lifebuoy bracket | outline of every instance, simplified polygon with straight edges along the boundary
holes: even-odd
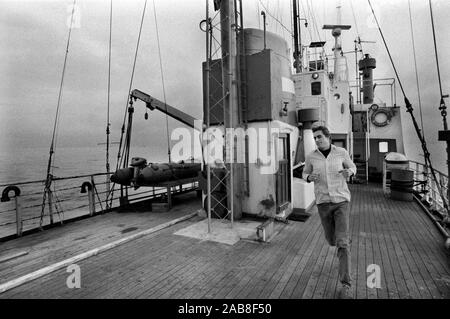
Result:
[[[84,182],[81,186],[81,193],[86,193],[86,186],[89,191],[92,190],[92,184],[89,182],[88,181]]]
[[[0,201],[2,202],[6,202],[10,201],[9,193],[10,191],[14,191],[16,197],[20,196],[21,192],[19,188],[17,186],[11,185],[9,186],[8,186],[3,190],[1,199]]]

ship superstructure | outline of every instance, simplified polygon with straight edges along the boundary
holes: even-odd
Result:
[[[296,42],[292,61],[288,42],[279,36],[264,29],[244,28],[242,0],[214,1],[215,16],[211,19],[208,0],[206,19],[200,24],[206,39],[206,60],[203,64],[203,119],[199,120],[135,88],[129,95],[127,129],[123,128],[127,147],[122,165],[114,174],[106,173],[59,178],[48,175],[41,217],[23,214],[23,197],[30,196],[19,188],[44,181],[18,183],[4,188],[1,201],[10,202],[10,192],[15,195],[6,212],[15,216],[15,222],[4,223],[12,234],[4,238],[7,254],[0,256],[0,274],[8,279],[0,282],[0,297],[42,296],[41,286],[49,297],[115,297],[119,296],[153,298],[337,298],[336,249],[326,244],[315,205],[314,185],[300,178],[306,155],[315,149],[312,127],[325,124],[331,131],[333,144],[346,148],[358,167],[358,173],[350,187],[353,198],[351,208],[351,249],[357,266],[352,270],[355,281],[354,291],[357,298],[444,298],[450,297],[448,253],[440,242],[442,235],[449,243],[446,225],[429,214],[443,212],[447,207],[427,172],[428,166],[408,161],[404,153],[401,112],[395,101],[395,81],[374,80],[375,58],[366,54],[358,62],[357,90],[350,82],[348,62],[342,48],[342,38],[351,27],[341,23],[339,15],[336,24],[322,26],[334,36],[333,58],[328,60],[324,41],[312,42],[306,46]],[[197,131],[201,137],[202,163],[149,163],[143,158],[130,156],[131,127],[136,100],[144,101],[146,108],[160,111]],[[70,225],[64,225],[58,206],[80,187],[87,204],[77,208]],[[68,290],[62,269],[78,262],[87,276],[85,289]],[[415,164],[414,180],[394,180],[392,172],[391,197],[387,191],[386,180],[388,169],[402,166],[402,173]],[[376,86],[390,86],[392,98],[390,102],[375,102]],[[210,40],[220,24],[220,57],[213,58]],[[23,231],[23,221],[37,220],[48,233],[39,233],[36,227]],[[71,192],[60,201],[52,186],[70,181],[76,186],[61,185],[62,190]],[[373,268],[383,276],[370,287],[367,275]],[[53,217],[55,207],[62,227],[57,227]],[[120,196],[111,198],[115,187],[120,189]],[[449,179],[442,174],[440,178],[442,184]],[[383,189],[373,181],[383,180]],[[301,20],[294,11],[295,25]],[[48,216],[43,215],[48,199]]]

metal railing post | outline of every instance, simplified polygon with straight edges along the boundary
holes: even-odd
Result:
[[[95,187],[94,178],[95,177],[91,176],[91,184],[92,186],[90,190],[88,190],[89,198],[89,204],[90,216],[93,216],[95,213]]]
[[[16,196],[15,198],[16,212],[16,222],[17,236],[22,236],[23,225],[22,214],[21,200],[20,196]]]
[[[95,212],[95,201],[93,183],[92,185],[93,180],[91,177],[91,182],[84,182],[81,187],[81,193],[86,193],[86,186],[88,190],[89,209],[90,216],[93,216]]]
[[[52,191],[49,189],[48,188],[47,195],[49,206],[49,212],[50,224],[53,225],[53,198]]]

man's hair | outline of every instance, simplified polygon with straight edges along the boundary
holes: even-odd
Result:
[[[322,131],[322,133],[323,133],[325,137],[330,138],[331,134],[329,130],[326,126],[317,126],[312,128],[313,133],[317,131]]]

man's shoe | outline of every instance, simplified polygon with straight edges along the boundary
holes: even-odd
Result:
[[[352,290],[351,291],[351,286],[347,284],[342,284],[341,288],[339,292],[339,299],[353,299]]]

